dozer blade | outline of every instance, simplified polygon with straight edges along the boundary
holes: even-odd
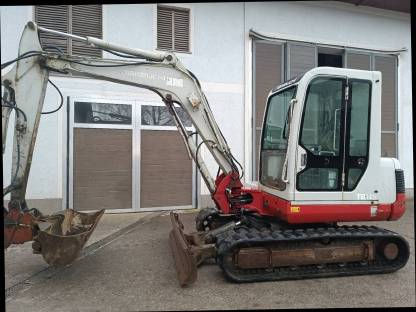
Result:
[[[34,237],[33,248],[33,253],[41,253],[46,262],[50,265],[66,265],[72,263],[78,256],[81,250],[95,229],[97,224],[105,210],[91,213],[82,213],[68,208],[63,214],[58,214],[45,217],[45,221],[50,225],[45,229],[39,229],[38,234]]]
[[[179,284],[183,287],[191,284],[196,281],[197,277],[197,261],[194,255],[192,245],[188,241],[183,231],[184,227],[178,217],[178,214],[171,212],[170,216],[172,224],[172,229],[169,236],[170,245],[173,253]]]

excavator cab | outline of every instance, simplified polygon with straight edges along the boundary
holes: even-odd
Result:
[[[342,68],[318,67],[272,90],[268,99],[262,131],[259,171],[259,189],[299,207],[300,213],[284,213],[282,217],[285,221],[299,223],[332,222],[367,220],[387,220],[390,214],[402,215],[405,210],[395,208],[394,211],[379,206],[385,203],[394,203],[397,197],[396,182],[404,174],[396,158],[381,157],[381,72],[356,70]],[[330,209],[325,208],[330,205]]]

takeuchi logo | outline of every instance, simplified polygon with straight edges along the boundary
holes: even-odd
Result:
[[[183,79],[179,78],[169,77],[164,76],[166,75],[162,75],[151,73],[142,72],[127,70],[123,72],[128,76],[134,77],[139,79],[143,79],[156,80],[165,81],[167,86],[182,87],[183,87]]]

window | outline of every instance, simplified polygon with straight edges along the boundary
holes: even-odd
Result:
[[[161,50],[165,50],[177,52],[181,52],[190,53],[190,13],[189,9],[158,6],[157,9],[157,48]]]
[[[317,53],[316,46],[309,44],[291,43],[287,43],[286,46],[286,79],[289,80],[303,74],[312,68],[316,67]]]
[[[342,64],[342,55],[335,55],[331,54],[319,53],[318,56],[318,66],[322,66],[339,67],[343,67]]]
[[[381,120],[381,157],[398,157],[398,136],[399,126],[397,118],[398,110],[397,96],[398,68],[398,59],[396,55],[378,54],[374,51],[355,50],[342,47],[330,47],[313,44],[305,44],[288,40],[271,41],[258,39],[253,35],[253,72],[253,96],[252,100],[253,110],[252,159],[252,170],[251,179],[254,181],[258,180],[260,134],[262,126],[264,107],[270,90],[280,84],[306,72],[310,69],[319,66],[340,67],[365,70],[374,70],[381,71],[382,75]],[[352,169],[352,174],[358,175],[358,170]],[[354,148],[361,149],[357,140]],[[339,110],[336,114],[339,119]],[[363,88],[362,92],[367,92]]]
[[[259,40],[253,40],[253,64],[255,68],[253,73],[256,78],[253,82],[253,130],[252,137],[253,141],[252,150],[252,176],[253,180],[258,180],[259,157],[261,140],[261,132],[262,128],[264,111],[266,106],[267,97],[270,90],[283,82],[283,77],[284,73],[283,68],[284,45],[273,42],[272,43]]]
[[[174,121],[167,107],[165,106],[141,105],[141,124],[144,125],[167,126],[176,126]],[[175,107],[176,113],[178,114],[179,118],[185,127],[191,127],[192,123],[187,114],[182,107]]]
[[[80,36],[90,36],[98,38],[102,38],[102,5],[40,5],[35,7],[35,20],[38,25],[47,28]],[[40,32],[40,38],[43,49],[50,45],[58,48],[67,54],[102,58],[102,50],[84,44],[86,43],[76,41],[71,39],[48,33]]]
[[[339,190],[341,187],[339,179],[342,168],[341,134],[342,114],[344,99],[344,80],[336,78],[315,78],[310,84],[308,88],[301,128],[300,139],[300,144],[307,152],[308,159],[306,168],[298,174],[297,186],[298,190]]]
[[[307,152],[307,160],[305,168],[298,174],[297,189],[311,191],[326,190],[330,191],[353,190],[366,170],[368,161],[370,104],[371,100],[371,81],[355,79],[349,79],[348,83],[345,79],[328,77],[314,79],[308,87],[299,140],[300,144]],[[347,82],[350,95],[347,102],[345,98],[345,92]],[[346,176],[347,185],[340,179],[343,172]]]
[[[352,190],[355,188],[366,169],[368,160],[370,117],[371,91],[371,81],[353,80],[350,84],[351,99],[350,104],[349,118],[347,118],[347,123],[350,122],[347,126],[347,143],[346,148],[348,151],[345,156],[345,169],[347,172],[347,181],[346,190]]]
[[[338,156],[340,150],[339,146],[340,136],[340,112],[343,99],[342,94],[343,89],[342,80],[329,78],[317,78],[310,84],[305,104],[302,130],[300,136],[301,145],[308,150],[314,155],[329,155]]]
[[[397,102],[397,57],[391,56],[373,55],[373,69],[382,72],[382,84],[381,107],[381,156],[386,157],[393,157],[397,158]]]
[[[316,66],[322,66],[337,67],[342,68],[343,66],[343,58],[344,50],[342,49],[332,48],[322,47],[318,47],[318,65]]]
[[[386,157],[397,157],[397,118],[396,114],[397,106],[397,57],[390,55],[377,55],[370,53],[346,51],[346,56],[347,62],[346,67],[351,68],[367,70],[376,70],[382,72],[382,84],[381,107],[381,156]]]
[[[75,123],[82,123],[105,124],[119,124],[132,125],[132,109],[131,105],[123,104],[98,103],[92,102],[75,102],[74,115],[74,119]]]
[[[351,97],[350,128],[349,151],[349,156],[367,156],[369,127],[370,107],[370,89],[371,87],[370,82],[354,81],[351,84]]]
[[[260,179],[263,184],[270,187],[284,190],[286,185],[281,178],[283,166],[287,149],[288,129],[288,120],[287,120],[290,101],[294,96],[296,92],[296,87],[292,87],[281,92],[271,97],[269,101],[262,140],[261,163],[261,175]]]

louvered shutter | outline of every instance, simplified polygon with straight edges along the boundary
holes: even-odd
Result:
[[[173,15],[170,9],[166,9],[158,6],[157,17],[157,45],[158,49],[167,50],[173,50]]]
[[[396,86],[396,74],[397,72],[396,57],[386,56],[374,56],[374,70],[380,71],[382,74],[382,87],[381,110],[381,146],[382,156],[393,157],[397,157],[396,152]]]
[[[90,36],[98,38],[102,38],[102,5],[72,5],[72,34],[85,37],[86,36]],[[87,45],[85,43],[72,40],[72,54],[77,55],[95,57],[102,57],[102,53],[101,50]]]
[[[90,36],[102,38],[102,5],[41,5],[35,7],[35,19],[38,25],[50,29],[82,36]],[[88,46],[83,43],[45,32],[40,32],[40,38],[43,47],[50,46],[55,46],[59,48],[65,53],[84,56],[95,57],[101,57],[103,53],[99,49]]]
[[[35,20],[39,26],[54,30],[69,33],[69,10],[67,5],[41,5],[39,6],[35,6]],[[69,39],[56,35],[44,32],[40,32],[40,37],[41,43],[44,48],[47,46],[55,46],[62,50],[64,53],[68,53]]]
[[[176,10],[173,12],[174,22],[174,50],[178,52],[189,52],[189,11],[187,10],[181,11],[183,10]]]
[[[287,75],[286,79],[290,79],[302,74],[313,68],[317,66],[317,50],[315,46],[311,45],[290,43],[288,46],[288,53],[289,57]]]
[[[369,54],[365,54],[350,52],[347,51],[346,54],[347,66],[345,67],[353,69],[370,70],[371,59]]]
[[[254,159],[252,175],[252,180],[254,181],[258,180],[259,153],[261,141],[261,132],[264,112],[266,105],[267,97],[271,89],[282,83],[283,74],[282,70],[283,48],[282,44],[264,42],[256,40],[253,41],[254,63],[254,108],[254,126],[255,132],[253,136],[253,159]]]
[[[190,34],[190,26],[189,9],[180,9],[158,6],[157,11],[157,48],[163,50],[167,50],[179,52],[190,52],[190,47],[189,43],[190,39],[189,32]]]

